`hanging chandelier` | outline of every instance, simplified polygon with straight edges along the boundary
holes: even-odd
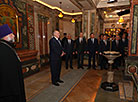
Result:
[[[122,16],[120,17],[118,22],[121,23],[125,22],[124,21],[123,17]]]
[[[60,12],[58,16],[58,17],[62,18],[63,16],[62,12]],[[60,3],[60,8],[61,10],[61,6],[62,2],[58,2]]]
[[[75,23],[75,20],[73,15],[71,21],[73,23]],[[72,10],[72,13],[74,13],[74,10]]]
[[[75,19],[73,17],[71,21],[73,23],[75,23]]]
[[[62,12],[60,12],[58,16],[58,17],[62,18],[63,16]]]

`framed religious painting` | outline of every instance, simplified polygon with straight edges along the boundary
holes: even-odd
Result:
[[[18,16],[18,12],[15,10],[17,9],[15,9],[9,5],[2,4],[1,6],[0,4],[0,25],[6,24],[10,25],[9,26],[12,30],[15,36],[15,43],[17,48],[21,47],[21,41],[20,30],[18,20],[19,20]]]

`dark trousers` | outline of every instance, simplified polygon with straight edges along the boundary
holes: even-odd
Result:
[[[125,57],[128,55],[123,54],[126,52],[124,52],[120,58],[121,59],[121,63],[119,64],[123,64],[121,65],[125,66]]]
[[[56,83],[59,79],[60,81],[60,77],[61,67],[61,58],[60,60],[56,60],[50,61],[50,64],[51,76],[52,83]]]
[[[70,53],[68,54],[67,52],[66,57],[66,63],[65,61],[66,65],[66,68],[68,68],[68,63],[70,59],[70,67],[72,67],[72,57],[73,59],[72,53]]]
[[[89,56],[88,65],[88,67],[91,67],[91,62],[91,58],[93,58],[93,66],[92,67],[95,68],[95,54],[91,54],[90,52]]]
[[[118,58],[114,59],[114,63],[112,64],[112,68],[115,69],[119,67],[120,65],[121,67],[121,62],[122,56],[119,56],[121,57],[116,57]]]
[[[78,61],[78,67],[83,67],[83,60],[84,54],[82,53],[78,53],[77,59]]]
[[[107,69],[108,65],[108,59],[105,57],[101,55],[99,55],[99,65],[101,68],[102,69]]]

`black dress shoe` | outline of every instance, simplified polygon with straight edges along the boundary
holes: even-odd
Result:
[[[64,81],[60,80],[57,81],[60,83],[64,83]]]
[[[57,83],[51,83],[56,86],[61,86]]]

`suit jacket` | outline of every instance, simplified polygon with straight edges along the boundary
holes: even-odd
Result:
[[[20,60],[17,55],[13,47],[13,44],[4,40],[1,40],[0,43],[0,98],[8,96],[13,96],[20,95],[17,97],[20,99],[15,102],[26,102],[25,96],[24,85],[22,72],[22,68]]]
[[[117,46],[116,41],[115,39],[112,43],[112,51],[117,51],[121,53],[121,54],[124,53],[124,48],[122,43],[120,39]]]
[[[63,47],[64,47],[65,43],[67,40],[67,39],[68,38],[64,37],[61,42]]]
[[[65,53],[69,54],[72,53],[73,53],[74,49],[74,42],[71,38],[71,44],[68,43],[68,41],[67,39],[64,45],[64,49]]]
[[[88,40],[87,46],[87,50],[90,51],[88,52],[94,54],[97,50],[98,52],[98,41],[95,37],[94,40],[94,44],[91,39],[90,37]]]
[[[107,44],[106,46],[103,40],[101,40],[100,43],[99,48],[99,52],[103,53],[105,51],[109,51],[110,49],[110,43],[107,39]]]
[[[57,41],[55,37],[51,38],[49,42],[50,48],[50,60],[60,60],[61,59],[61,55],[63,50],[62,45]]]
[[[128,39],[125,39],[124,43],[122,39],[121,41],[124,48],[127,47],[128,47]]]
[[[76,41],[76,51],[79,53],[84,53],[82,52],[86,51],[86,39],[84,37],[83,40],[80,44],[79,39],[79,37]]]

